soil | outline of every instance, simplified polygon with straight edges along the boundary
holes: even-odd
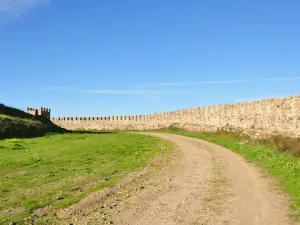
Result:
[[[192,138],[169,134],[148,134],[167,140],[175,145],[176,150],[170,158],[158,158],[157,162],[151,162],[162,165],[159,170],[145,168],[124,177],[116,187],[93,193],[78,203],[67,208],[56,212],[57,224],[134,224],[192,224],[229,225],[233,224],[250,225],[283,225],[298,224],[288,218],[288,201],[273,180],[267,176],[262,170],[251,164],[238,155],[227,149],[208,142]]]

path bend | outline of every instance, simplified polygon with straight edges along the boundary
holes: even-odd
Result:
[[[259,225],[284,225],[297,224],[288,218],[288,204],[283,194],[278,190],[274,190],[272,182],[270,178],[266,177],[262,171],[235,153],[225,148],[209,142],[193,138],[170,134],[154,133],[148,133],[146,134],[164,139],[174,144],[181,152],[181,160],[177,169],[169,174],[166,182],[162,182],[149,190],[141,196],[134,200],[130,209],[122,214],[117,218],[117,224],[211,224],[215,225],[224,224]]]

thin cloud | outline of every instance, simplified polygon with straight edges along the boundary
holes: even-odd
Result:
[[[288,77],[284,78],[272,78],[260,79],[259,81],[263,82],[268,81],[281,81],[296,80],[300,80],[300,77]]]
[[[50,0],[0,0],[0,18],[4,18],[9,17],[18,18],[28,11],[42,5],[49,3]]]
[[[209,81],[195,82],[195,84],[215,84],[230,83],[248,83],[252,81],[250,80],[220,80],[218,81]],[[193,84],[192,82],[191,84]]]
[[[127,89],[102,89],[98,90],[90,90],[84,91],[91,94],[108,95],[155,95],[159,94],[178,93],[185,93],[189,91],[185,90],[145,90]]]
[[[278,77],[276,78],[269,78],[253,80],[217,80],[209,81],[187,82],[173,82],[159,83],[155,83],[136,85],[132,86],[127,89],[91,89],[83,90],[85,89],[77,90],[79,89],[74,87],[68,86],[50,86],[46,88],[46,90],[53,91],[58,91],[67,90],[78,91],[82,93],[85,93],[99,95],[134,95],[147,96],[148,98],[152,98],[155,96],[165,94],[169,94],[190,93],[192,90],[164,89],[152,89],[155,88],[163,87],[187,86],[203,84],[221,84],[248,83],[255,82],[253,83],[264,82],[283,81],[296,80],[300,80],[300,77]]]
[[[176,86],[188,86],[204,84],[223,84],[244,83],[259,82],[278,81],[279,81],[300,80],[300,77],[281,77],[277,78],[267,78],[255,80],[244,79],[240,80],[219,80],[205,81],[185,82],[173,82],[157,83],[141,84],[131,86],[134,88],[153,87],[157,87]]]
[[[187,82],[174,82],[156,83],[143,84],[137,85],[136,85],[131,86],[137,88],[146,87],[156,87],[173,86],[186,86],[202,84],[214,84],[231,83],[248,83],[252,81],[250,80],[216,80],[212,81],[205,81]]]

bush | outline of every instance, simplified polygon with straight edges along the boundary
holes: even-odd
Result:
[[[287,151],[292,153],[297,156],[300,157],[300,143],[299,139],[292,138],[290,137],[277,136],[273,136],[268,139],[265,141],[272,144],[276,146],[279,150],[283,151]]]

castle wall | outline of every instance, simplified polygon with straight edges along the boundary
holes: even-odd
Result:
[[[249,102],[200,107],[150,115],[124,116],[90,117],[75,117],[52,118],[52,121],[56,124],[67,129],[73,130],[77,129],[98,130],[142,130],[166,128],[172,125],[175,127],[193,131],[215,131],[218,129],[230,129],[243,131],[251,135],[258,136],[266,134],[278,134],[287,136],[300,137],[300,95],[290,96],[290,97]]]
[[[43,116],[47,118],[50,118],[50,109],[41,107],[39,109],[29,108],[27,107],[25,110],[26,113],[36,116]]]
[[[32,115],[37,116],[38,114],[38,110],[33,108],[26,108],[25,112]]]

